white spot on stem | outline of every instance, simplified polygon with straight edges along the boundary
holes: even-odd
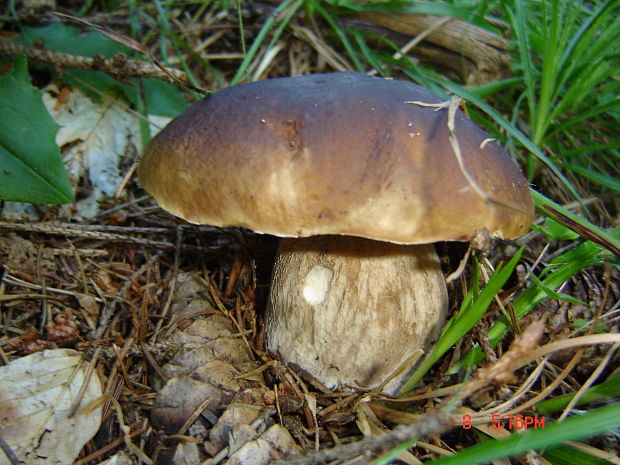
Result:
[[[331,287],[331,280],[333,276],[333,271],[326,267],[319,265],[315,266],[309,271],[304,280],[302,293],[304,298],[309,305],[314,306],[321,304],[327,296]]]

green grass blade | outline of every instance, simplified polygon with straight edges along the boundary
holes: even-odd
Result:
[[[303,6],[305,0],[296,0],[296,2],[289,8],[284,17],[280,22],[271,39],[266,49],[269,50],[274,47],[276,43],[279,39],[291,20],[295,15],[299,9]]]
[[[580,305],[587,306],[587,304],[573,297],[563,293],[557,292],[553,289],[543,283],[535,274],[531,274],[530,278],[535,285],[537,287],[544,293],[546,297],[554,300],[561,301],[565,301],[573,304],[574,305]]]
[[[584,177],[589,179],[604,187],[617,195],[620,195],[620,179],[595,171],[579,165],[564,163],[560,166],[564,166],[574,172],[579,174]]]
[[[161,38],[161,46],[162,56],[167,57],[167,52],[168,44],[165,39],[167,37],[172,45],[176,55],[180,58],[180,63],[190,82],[194,87],[199,89],[200,85],[186,61],[182,52],[181,54],[181,44],[171,26],[167,9],[168,5],[163,5],[161,0],[155,0],[155,4],[158,14],[158,21],[161,26],[164,33]]]
[[[463,3],[459,5],[450,4],[446,2],[440,2],[402,1],[398,2],[390,1],[377,1],[371,2],[327,0],[327,3],[340,8],[345,8],[353,12],[383,12],[402,13],[437,16],[442,16],[462,19],[470,23],[480,27],[498,33],[502,33],[488,21],[483,14],[477,13],[475,9],[481,9],[482,5],[478,4],[467,5]]]
[[[471,465],[483,463],[499,458],[512,456],[533,450],[549,447],[567,441],[576,440],[607,431],[620,425],[620,403],[598,408],[582,415],[573,416],[562,422],[556,422],[545,425],[544,429],[529,429],[520,434],[513,434],[510,438],[490,441],[465,449],[451,456],[441,458],[426,463],[434,465]]]
[[[538,211],[562,224],[577,233],[584,238],[592,241],[606,248],[620,258],[620,241],[611,234],[577,215],[562,207],[536,191],[532,190],[532,194]]]
[[[536,104],[535,91],[538,73],[535,72],[534,66],[528,55],[531,48],[529,41],[529,37],[526,28],[527,21],[523,9],[523,4],[520,0],[513,3],[515,7],[514,12],[509,8],[507,12],[511,21],[514,26],[514,34],[516,35],[517,49],[520,55],[520,63],[522,67],[523,79],[530,117],[533,127],[535,125],[538,114],[536,110]]]
[[[245,57],[247,52],[247,48],[246,44],[245,35],[244,23],[241,4],[241,0],[237,0],[237,16],[239,24],[240,36],[240,42],[242,53]]]
[[[413,390],[425,373],[459,340],[470,331],[485,313],[491,302],[511,275],[520,258],[523,249],[520,249],[505,267],[497,269],[483,290],[474,298],[477,286],[474,284],[471,288],[458,313],[446,324],[440,337],[432,352],[422,363],[402,388],[399,393],[403,394]]]
[[[370,65],[374,69],[380,74],[384,77],[386,76],[385,72],[384,67],[380,61],[376,56],[376,52],[369,47],[368,46],[364,38],[364,35],[359,31],[353,29],[352,34],[364,58]]]
[[[551,3],[551,18],[548,18],[547,14],[543,13],[547,17],[543,19],[542,54],[541,70],[539,83],[539,94],[535,106],[534,113],[530,115],[531,121],[532,141],[539,147],[543,141],[543,138],[551,121],[549,115],[555,95],[555,90],[559,91],[556,86],[558,78],[558,56],[557,51],[561,46],[560,42],[561,38],[560,31],[562,27],[559,9],[558,0],[550,2],[544,2],[542,5],[544,10],[548,9],[548,4]],[[533,59],[528,57],[528,62]]]
[[[565,49],[561,61],[561,65],[571,66],[571,63],[575,63],[580,61],[582,54],[586,52],[588,44],[592,35],[600,28],[600,22],[612,12],[613,4],[617,0],[610,0],[599,6],[598,10],[594,11],[583,23],[575,33]]]
[[[595,401],[608,401],[614,398],[620,398],[620,374],[611,377],[605,381],[586,390],[576,403],[575,407],[579,407]],[[543,415],[563,410],[570,402],[574,397],[576,393],[570,393],[540,402],[535,407],[537,413]]]
[[[386,452],[373,461],[368,464],[370,465],[387,465],[391,463],[398,458],[399,455],[404,452],[415,444],[416,440],[407,441],[401,444]]]
[[[602,458],[591,455],[586,452],[569,445],[561,445],[552,447],[546,450],[543,457],[545,459],[553,465],[573,465],[577,464],[582,465],[612,465],[612,463]]]
[[[554,259],[543,271],[539,277],[548,288],[557,289],[579,272],[588,267],[608,261],[613,260],[613,256],[601,246],[592,242],[588,241]],[[520,294],[513,302],[513,309],[516,317],[520,319],[531,311],[547,297],[546,292],[533,284]],[[461,369],[470,367],[479,362],[484,358],[480,347],[476,346],[451,367],[447,374],[456,373]],[[502,317],[494,323],[488,331],[488,335],[491,345],[495,346],[504,336],[509,327],[509,323]],[[608,233],[616,238],[620,238],[620,228]]]
[[[318,1],[312,5],[325,20],[329,25],[339,39],[351,59],[356,70],[362,72],[365,70],[363,64],[353,46],[349,40],[346,34],[338,24],[333,16],[326,10],[320,6]]]
[[[269,16],[261,28],[258,34],[254,40],[248,52],[244,58],[232,80],[230,81],[230,85],[234,85],[239,83],[245,75],[249,67],[270,30],[272,29],[280,14],[290,6],[293,2],[293,0],[285,0],[274,10],[273,14]]]
[[[504,79],[482,84],[472,87],[468,89],[471,94],[480,99],[486,98],[504,89],[510,88],[521,82],[522,79],[519,77],[513,77]]]
[[[583,24],[574,32],[572,37],[565,49],[560,63],[563,70],[561,81],[556,84],[560,90],[576,76],[589,74],[590,66],[602,58],[606,60],[606,55],[612,51],[618,35],[618,19],[610,25],[603,23],[613,16],[613,11],[617,6],[617,0],[612,0],[599,5],[598,9],[594,11],[589,15],[582,15],[579,19],[583,20]],[[568,105],[574,105],[574,102],[564,98]],[[559,114],[554,109],[554,115]],[[570,86],[575,87],[574,81]],[[573,20],[575,26],[578,24]]]
[[[547,137],[550,137],[559,132],[564,131],[573,127],[585,120],[613,111],[620,109],[620,97],[616,97],[616,99],[601,104],[586,108],[584,110],[573,116],[569,119],[558,125],[548,132]]]
[[[578,147],[570,150],[566,150],[562,152],[562,157],[565,159],[574,157],[587,155],[592,152],[612,151],[616,151],[620,150],[620,141],[615,142],[607,143],[594,143]],[[620,156],[616,155],[616,161],[620,161]]]
[[[614,76],[615,70],[605,61],[599,60],[590,62],[587,70],[575,76],[572,76],[572,84],[566,88],[562,98],[556,101],[554,110],[550,115],[550,121],[558,119],[571,112],[574,108],[579,106],[584,107],[589,101],[586,99],[591,96],[599,84]]]

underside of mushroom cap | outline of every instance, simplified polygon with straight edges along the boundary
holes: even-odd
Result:
[[[263,81],[229,87],[195,103],[148,144],[139,168],[139,181],[165,209],[191,222],[221,226],[244,226],[256,231],[286,237],[339,234],[407,244],[469,239],[477,230],[487,229],[492,236],[510,238],[526,232],[533,218],[533,203],[526,180],[507,153],[459,110],[455,113],[455,133],[462,156],[461,166],[449,140],[448,111],[406,102],[441,103],[441,97],[413,83],[367,76],[359,73],[334,73]],[[472,180],[487,198],[476,192]]]

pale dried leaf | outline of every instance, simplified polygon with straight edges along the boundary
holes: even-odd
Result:
[[[89,196],[77,202],[77,215],[87,218],[95,216],[98,212],[98,201],[105,197],[113,196],[123,177],[120,167],[124,157],[133,156],[139,152],[141,146],[139,124],[138,118],[114,100],[106,98],[101,102],[97,102],[76,89],[72,89],[68,95],[61,94],[53,84],[44,89],[43,101],[53,118],[61,127],[56,136],[56,142],[63,152],[64,163],[75,186],[81,178],[88,178],[92,191]],[[64,95],[63,100],[59,101],[60,95]]]
[[[36,353],[13,361],[7,365],[0,368],[0,435],[20,459],[26,463],[36,465],[59,464],[73,463],[85,443],[91,439],[99,429],[101,421],[101,407],[93,407],[102,394],[101,384],[96,372],[92,375],[76,412],[70,419],[68,415],[85,380],[87,370],[78,352],[68,349],[56,349]],[[0,453],[0,465],[9,465],[8,459]]]
[[[355,409],[357,416],[357,420],[356,422],[360,430],[366,437],[371,436],[380,436],[390,431],[378,418],[369,404],[364,402],[360,402]],[[402,452],[398,455],[398,459],[409,465],[420,465],[422,462],[410,452],[406,450]]]
[[[134,463],[129,455],[125,452],[119,452],[105,461],[100,465],[133,465]]]

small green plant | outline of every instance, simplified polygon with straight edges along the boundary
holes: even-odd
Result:
[[[31,84],[25,56],[19,55],[8,73],[0,77],[0,106],[3,110],[0,119],[0,199],[14,201],[40,203],[67,203],[73,200],[72,188],[62,162],[59,149],[54,140],[59,127],[54,121],[43,104],[40,90]]]
[[[18,56],[11,70],[0,78],[0,105],[4,110],[0,115],[0,199],[41,204],[60,204],[73,202],[72,188],[55,141],[55,135],[59,128],[43,104],[41,91],[30,84],[28,65],[24,56]],[[65,69],[63,79],[96,99],[104,95],[114,95],[124,100],[144,114],[175,117],[185,109],[187,104],[175,86],[155,79],[134,80],[131,84],[119,81],[113,77],[102,72],[76,69]],[[59,24],[43,27],[25,27],[18,41],[23,44],[31,45],[39,41],[48,49],[73,55],[90,57],[97,54],[107,58],[117,53],[131,53],[127,48],[96,31],[91,31],[85,34],[76,28]],[[145,118],[142,133],[143,143],[147,142],[150,136]]]

